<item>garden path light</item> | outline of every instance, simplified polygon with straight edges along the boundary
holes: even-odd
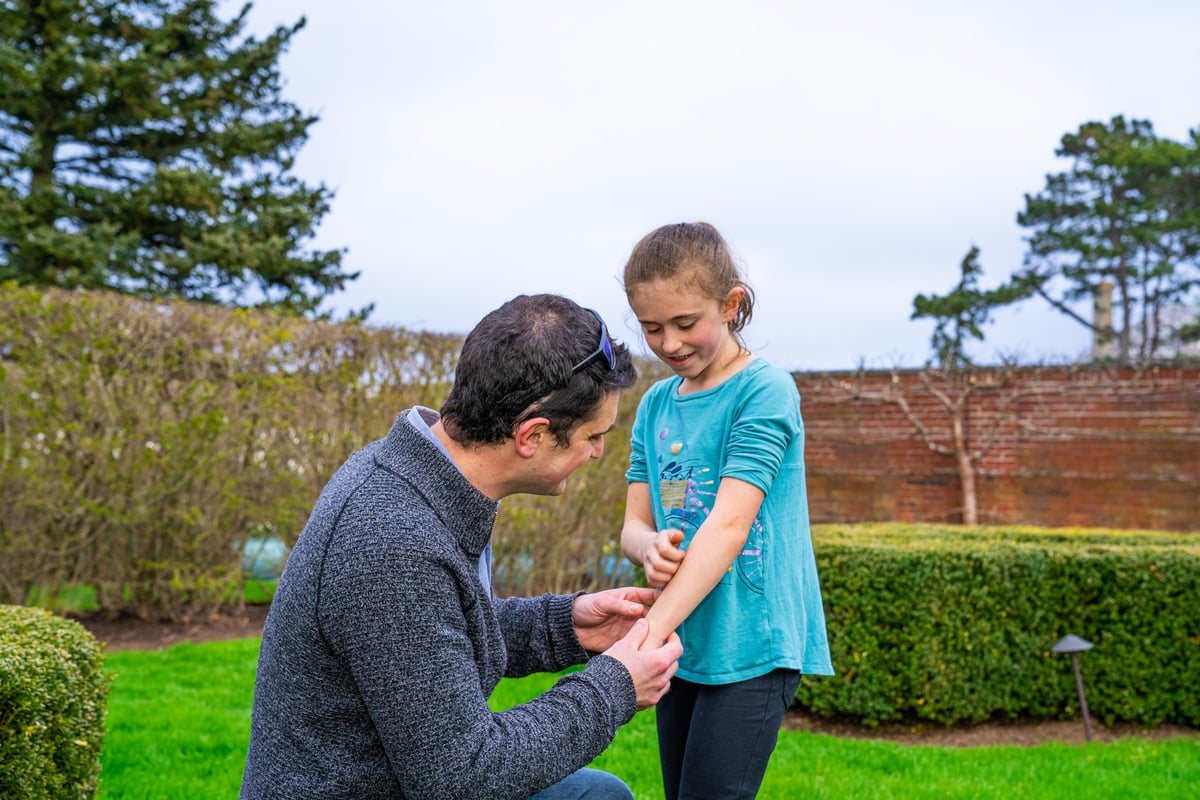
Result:
[[[1093,644],[1072,634],[1067,634],[1051,648],[1052,652],[1070,654],[1072,661],[1073,670],[1081,707],[1086,739],[1090,742],[1092,738],[1092,731],[1078,659],[1079,653],[1092,649]]]

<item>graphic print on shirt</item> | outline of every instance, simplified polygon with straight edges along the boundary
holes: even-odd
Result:
[[[657,456],[660,498],[667,528],[677,528],[683,532],[684,537],[680,547],[686,551],[695,533],[710,514],[716,497],[719,479],[708,465],[687,463],[686,457],[678,458],[685,448],[683,442],[676,441],[669,444],[670,461],[664,455],[664,451],[660,449]],[[763,592],[763,528],[760,517],[756,514],[743,549],[720,582],[727,585],[735,571],[746,586],[757,592]],[[664,427],[659,434],[660,441],[666,443],[670,430]]]

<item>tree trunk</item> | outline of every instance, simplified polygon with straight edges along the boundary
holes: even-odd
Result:
[[[965,410],[962,404],[952,411],[952,427],[954,443],[954,449],[960,480],[962,499],[963,524],[973,526],[978,525],[978,514],[974,465],[967,448],[964,427]]]

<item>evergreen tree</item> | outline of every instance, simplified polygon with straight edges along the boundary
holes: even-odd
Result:
[[[983,326],[988,323],[994,310],[1021,300],[1029,295],[1023,287],[1007,286],[992,290],[983,290],[978,287],[978,280],[983,268],[978,264],[979,248],[973,245],[960,264],[960,280],[953,290],[945,295],[918,295],[914,298],[911,319],[930,318],[937,321],[931,340],[931,347],[933,352],[932,365],[945,372],[973,366],[973,362],[965,352],[968,339],[984,340]]]
[[[322,185],[308,186],[290,173],[295,156],[316,120],[282,98],[278,60],[305,21],[276,29],[263,39],[242,35],[249,3],[230,21],[221,21],[211,0],[0,0],[0,279],[47,286],[106,288],[151,297],[170,296],[242,306],[268,306],[308,313],[358,274],[342,272],[342,250],[314,251],[306,247],[333,194]]]
[[[1121,362],[1145,361],[1177,348],[1187,331],[1167,323],[1165,312],[1194,304],[1200,291],[1200,201],[1195,185],[1200,178],[1200,156],[1194,131],[1191,144],[1157,138],[1149,121],[1127,120],[1117,115],[1109,123],[1087,122],[1076,133],[1064,135],[1056,155],[1072,160],[1071,170],[1047,176],[1043,193],[1026,196],[1026,209],[1018,215],[1018,223],[1030,231],[1024,269],[1014,276],[1014,285],[1036,294],[1101,337],[1117,342]],[[1113,325],[1102,328],[1072,308],[1078,302],[1091,300],[1102,282],[1113,284]]]

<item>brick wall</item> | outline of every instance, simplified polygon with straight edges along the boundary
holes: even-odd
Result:
[[[806,457],[812,519],[817,522],[885,520],[961,522],[963,505],[958,466],[953,454],[952,407],[960,404],[964,439],[975,465],[979,522],[1200,531],[1200,367],[1159,367],[1144,370],[1067,366],[982,369],[953,382],[920,370],[796,374],[806,431]]]

